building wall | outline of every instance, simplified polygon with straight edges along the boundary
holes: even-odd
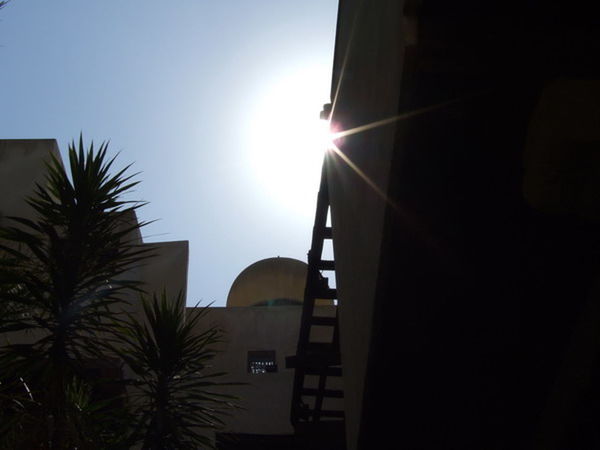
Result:
[[[347,442],[349,450],[355,449],[360,422],[365,375],[369,354],[372,314],[379,269],[380,250],[395,130],[395,124],[391,123],[342,138],[339,143],[343,156],[331,152],[327,160],[337,284],[340,313],[340,338],[345,389]],[[391,0],[372,2],[364,0],[346,0],[340,2],[332,89],[333,113],[331,118],[334,129],[347,130],[393,117],[398,113],[399,84],[402,61],[398,56],[402,54],[403,40],[402,2]]]
[[[600,441],[594,424],[600,389],[594,377],[598,372],[597,327],[589,317],[597,317],[598,231],[598,149],[597,120],[599,64],[592,56],[600,47],[597,18],[583,2],[529,1],[512,11],[502,2],[420,0],[397,3],[396,10],[387,2],[341,1],[334,83],[334,120],[341,120],[343,130],[398,114],[393,142],[384,139],[385,131],[363,132],[361,137],[342,139],[339,145],[345,155],[330,162],[333,230],[340,306],[342,355],[347,385],[349,448],[374,448],[391,439],[397,448],[528,448],[552,449],[596,448]],[[384,192],[385,207],[377,206],[376,191]],[[361,183],[354,165],[371,181]]]
[[[23,200],[33,194],[36,183],[44,183],[45,173],[45,163],[50,161],[53,156],[60,160],[60,155],[56,139],[42,139],[30,140],[25,139],[21,140],[0,140],[0,225],[7,225],[6,216],[18,216],[28,218],[33,218],[33,209]]]
[[[224,333],[224,342],[218,346],[219,352],[214,361],[214,370],[218,372],[225,371],[228,375],[223,380],[244,383],[246,385],[229,387],[224,392],[237,396],[242,409],[236,410],[227,419],[223,432],[257,434],[293,434],[293,429],[290,423],[290,410],[294,371],[285,367],[285,357],[295,355],[298,338],[302,306],[277,306],[275,307],[219,307],[209,308],[205,317],[198,325],[198,333],[213,325],[222,329]],[[278,369],[276,373],[254,374],[248,373],[247,366],[248,351],[260,351],[263,350],[275,350]],[[319,315],[335,315],[335,306],[316,306]],[[188,308],[187,314],[194,313],[194,308]]]
[[[34,210],[25,202],[26,198],[34,193],[36,183],[43,184],[45,180],[45,164],[51,161],[52,156],[60,160],[60,154],[56,140],[52,139],[20,139],[16,140],[0,140],[0,226],[14,225],[7,217],[14,216],[30,219],[34,219]],[[2,337],[3,342],[9,341],[15,343],[25,343],[33,342],[42,337],[39,332],[25,333],[13,333],[5,333]]]
[[[143,294],[132,291],[127,293],[126,301],[130,303],[123,306],[123,310],[140,316],[144,313],[141,304],[141,295],[149,297],[155,294],[160,297],[164,291],[168,298],[174,298],[181,292],[185,300],[186,296],[188,268],[189,248],[189,241],[172,241],[168,242],[142,243],[143,248],[150,249],[151,256],[122,275],[122,279],[135,280],[141,283],[140,288],[144,290]]]

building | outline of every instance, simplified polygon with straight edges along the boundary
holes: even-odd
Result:
[[[200,333],[213,325],[224,331],[224,340],[214,361],[214,371],[227,373],[225,381],[231,381],[239,384],[227,388],[225,393],[239,397],[240,408],[229,412],[224,429],[215,438],[220,448],[292,448],[298,445],[289,418],[294,372],[285,368],[285,358],[296,351],[306,281],[307,265],[296,259],[277,257],[256,262],[241,272],[231,287],[225,308],[209,308],[208,313],[198,325]],[[7,217],[16,216],[33,219],[36,213],[24,200],[33,193],[36,185],[45,183],[46,163],[52,158],[62,161],[55,139],[39,140],[0,140],[0,224],[9,224]],[[152,249],[153,256],[130,269],[123,278],[141,282],[141,287],[149,293],[166,291],[168,295],[174,296],[181,291],[185,295],[188,265],[188,241],[145,243],[138,228],[127,238],[135,243]],[[90,370],[110,376],[118,376],[121,365],[103,361],[90,362]],[[126,299],[130,303],[118,306],[134,315],[143,316],[138,293],[130,293]],[[325,316],[335,316],[335,307],[330,300],[319,300],[318,310]],[[8,337],[12,343],[26,342],[39,337],[32,334],[10,333]],[[124,365],[125,377],[131,375]],[[133,213],[130,221],[138,221]]]
[[[23,200],[34,193],[36,183],[44,184],[46,173],[46,164],[52,157],[62,162],[56,139],[16,139],[14,140],[0,140],[0,193],[0,225],[8,224],[6,217],[13,216],[28,218],[34,218],[34,210]],[[140,281],[147,292],[161,292],[165,289],[168,294],[176,295],[180,290],[185,294],[187,286],[188,254],[188,241],[144,243],[139,228],[128,238],[135,243],[153,249],[153,256],[124,275],[127,279]],[[136,294],[132,294],[133,298],[126,299],[132,304],[129,310],[141,314],[141,308]],[[131,217],[131,221],[137,221],[137,217]]]
[[[600,66],[595,56],[600,48],[600,26],[588,3],[530,0],[512,6],[504,2],[448,1],[340,0],[332,88],[331,122],[341,135],[325,163],[335,261],[344,392],[347,449],[395,448],[444,449],[586,449],[600,446],[597,422],[600,393],[598,346],[600,315],[598,282],[600,170]]]
[[[301,321],[307,270],[307,264],[291,258],[275,257],[255,262],[241,272],[231,286],[225,307],[210,307],[198,327],[202,329],[214,326],[224,331],[224,340],[219,347],[219,352],[214,360],[214,370],[227,372],[224,380],[243,384],[227,387],[227,393],[237,397],[241,408],[233,411],[225,418],[225,425],[215,438],[219,449],[260,449],[303,448],[303,443],[294,433],[289,414],[294,382],[294,371],[286,367],[286,356],[295,355]],[[331,301],[320,300],[317,309],[322,316],[335,317],[336,308]],[[327,330],[320,330],[313,338],[324,340],[328,338]]]
[[[343,428],[320,426],[327,421],[314,414],[290,427],[283,403],[289,398],[293,415],[304,400],[291,369],[284,373],[282,357],[299,353],[293,337],[309,327],[314,310],[304,316],[299,306],[238,306],[213,310],[206,318],[230,332],[219,365],[254,383],[239,391],[258,413],[234,415],[225,430],[239,438],[236,444],[267,448],[268,434],[299,447],[318,447],[322,439],[332,439],[351,450],[375,448],[573,450],[600,447],[598,424],[600,393],[598,338],[600,331],[599,255],[600,91],[600,24],[587,1],[527,0],[515,5],[497,1],[446,0],[340,0],[332,87],[330,119],[340,133],[336,150],[328,154],[324,167],[327,208],[331,209],[331,223],[312,244],[332,237],[335,261],[336,285],[339,342],[321,362],[323,370],[343,374]],[[303,370],[302,359],[290,360],[296,374]]]
[[[52,139],[37,139],[33,140],[0,140],[0,225],[15,225],[7,218],[13,216],[34,220],[36,211],[24,200],[34,193],[36,184],[45,185],[47,170],[46,164],[53,158],[62,163],[57,143]],[[120,275],[126,280],[140,282],[140,287],[150,294],[164,292],[173,297],[180,292],[185,293],[187,286],[188,252],[188,241],[144,243],[139,229],[134,229],[124,238],[143,249],[151,249],[151,257]],[[129,368],[116,358],[109,357],[102,360],[94,359],[86,359],[83,364],[86,374],[99,378],[114,379],[124,376],[128,378],[133,376]],[[6,332],[2,334],[3,344],[32,344],[45,337],[40,330]],[[112,307],[142,318],[143,312],[139,292],[131,290],[123,293],[123,302]],[[107,398],[114,398],[123,393],[123,385],[119,383],[105,383],[102,387],[94,386],[92,395]],[[132,211],[131,216],[126,216],[126,221],[135,224],[137,219]]]

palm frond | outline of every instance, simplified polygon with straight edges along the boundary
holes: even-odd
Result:
[[[107,157],[108,144],[102,143],[96,152],[92,143],[87,151],[80,136],[78,149],[73,142],[68,148],[70,175],[55,156],[48,162],[45,181],[36,185],[32,196],[26,200],[37,216],[33,219],[11,217],[11,224],[0,229],[0,314],[0,333],[35,331],[35,339],[27,344],[2,343],[0,349],[0,364],[3,369],[3,376],[24,377],[50,413],[61,434],[65,425],[58,422],[67,420],[68,388],[73,381],[84,374],[84,361],[102,356],[104,351],[103,338],[118,321],[114,306],[123,302],[123,291],[141,288],[134,281],[121,279],[125,272],[151,255],[153,250],[133,243],[128,236],[144,224],[132,223],[132,214],[145,203],[122,200],[122,196],[138,183],[128,173],[129,165],[114,175],[109,174],[116,159]]]
[[[208,312],[208,308],[199,308],[186,319],[184,299],[181,293],[170,300],[164,291],[160,296],[155,294],[150,298],[143,298],[144,319],[133,317],[119,329],[117,334],[122,344],[116,351],[136,375],[130,382],[138,392],[135,413],[139,439],[144,442],[144,448],[163,449],[204,448],[211,445],[211,439],[200,430],[214,430],[223,425],[223,415],[235,406],[236,399],[221,392],[221,388],[234,384],[220,381],[222,374],[211,370],[209,365],[217,352],[212,347],[221,341],[221,331],[216,328],[209,328],[199,333],[200,320]]]

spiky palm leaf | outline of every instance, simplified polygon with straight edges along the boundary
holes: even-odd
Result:
[[[171,301],[163,291],[161,296],[154,295],[151,299],[143,299],[145,320],[132,317],[118,334],[124,344],[119,351],[120,355],[137,376],[132,382],[136,391],[134,405],[137,422],[137,437],[143,441],[143,449],[193,449],[211,447],[211,438],[205,434],[206,430],[214,430],[223,424],[222,415],[234,405],[235,398],[218,391],[222,386],[237,384],[219,381],[224,374],[211,371],[210,364],[216,353],[213,346],[221,341],[221,332],[216,328],[208,328],[200,333],[198,325],[201,319],[207,312],[207,308],[199,308],[186,319],[184,300],[181,293]]]
[[[3,345],[0,354],[0,364],[5,378],[25,378],[52,419],[57,449],[65,445],[65,438],[68,400],[67,388],[75,377],[84,377],[84,360],[101,356],[100,338],[115,322],[114,304],[122,301],[123,289],[136,289],[136,283],[119,278],[133,265],[149,255],[149,251],[129,241],[130,233],[142,225],[131,223],[131,215],[141,204],[121,200],[121,196],[137,184],[126,173],[130,166],[110,176],[114,158],[106,159],[107,144],[102,144],[96,153],[92,145],[86,152],[81,137],[77,151],[74,142],[69,148],[70,178],[60,162],[54,156],[47,166],[47,176],[44,184],[37,184],[34,194],[26,201],[36,213],[36,219],[12,217],[13,225],[0,228],[0,301],[13,313],[0,322],[0,332],[30,333],[30,343]]]

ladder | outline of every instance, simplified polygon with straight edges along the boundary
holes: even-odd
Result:
[[[329,287],[327,278],[322,277],[321,271],[335,271],[335,261],[322,259],[323,248],[326,239],[332,240],[332,228],[327,225],[327,218],[330,207],[326,165],[327,155],[323,165],[311,245],[308,255],[308,267],[299,335],[296,355],[286,358],[286,367],[295,369],[291,411],[291,421],[297,434],[324,436],[324,434],[343,442],[345,433],[343,405],[341,401],[331,401],[331,399],[343,399],[344,395],[341,383],[343,374],[341,365],[337,306],[334,316],[315,315],[315,303],[317,299],[337,300],[337,289]],[[311,334],[315,327],[326,327],[328,342],[313,342]],[[328,380],[337,386],[333,388],[329,386]]]

